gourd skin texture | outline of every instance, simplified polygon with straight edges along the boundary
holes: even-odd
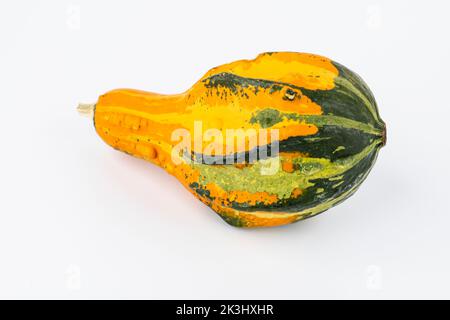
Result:
[[[376,159],[379,150],[385,143],[385,125],[379,115],[374,97],[362,79],[344,66],[318,55],[288,52],[262,53],[253,60],[241,60],[211,69],[185,93],[174,95],[164,95],[129,89],[113,90],[101,96],[95,106],[94,121],[96,131],[106,143],[117,149],[160,166],[175,177],[200,200],[209,206],[231,225],[242,227],[276,226],[295,222],[318,214],[341,202],[354,193],[368,174]],[[172,133],[182,127],[195,136],[195,121],[202,121],[203,134],[209,129],[217,129],[226,137],[226,129],[279,129],[279,154],[264,159],[260,157],[254,162],[228,164],[208,163],[201,161],[174,163],[170,157],[179,140],[173,142]],[[202,141],[200,149],[204,157],[237,156],[226,151],[227,143],[212,151],[205,147],[212,142]],[[278,161],[280,165],[276,174],[261,175],[261,168],[267,165],[267,161]],[[271,140],[258,142],[257,148],[270,144]],[[245,151],[251,151],[247,144]]]

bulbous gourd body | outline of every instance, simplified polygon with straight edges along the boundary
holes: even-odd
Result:
[[[380,148],[385,142],[385,125],[379,115],[374,97],[362,79],[344,66],[318,55],[288,52],[261,53],[255,60],[241,60],[211,69],[185,93],[174,95],[164,95],[129,89],[113,90],[101,96],[95,105],[94,123],[97,133],[110,146],[158,165],[174,176],[200,200],[209,206],[227,222],[235,226],[246,227],[273,226],[291,223],[320,213],[341,202],[353,194],[368,174],[375,161]],[[240,132],[247,140],[240,140],[240,135],[230,136],[231,132]]]

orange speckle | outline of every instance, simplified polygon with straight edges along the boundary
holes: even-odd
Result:
[[[292,162],[288,161],[282,161],[282,167],[283,171],[290,173],[292,173],[294,170],[294,166]]]
[[[149,146],[148,155],[149,158],[152,159],[156,158],[157,154],[157,153],[156,149],[152,146]]]
[[[300,188],[294,188],[291,193],[291,197],[294,198],[298,198],[303,192]]]
[[[309,157],[309,154],[307,153],[300,152],[294,151],[296,152],[279,152],[279,156],[286,159],[291,159],[291,160],[295,158],[304,157]]]

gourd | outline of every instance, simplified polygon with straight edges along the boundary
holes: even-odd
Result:
[[[165,95],[130,89],[117,89],[101,95],[95,104],[79,105],[79,111],[93,114],[95,130],[106,143],[114,148],[159,166],[175,177],[196,197],[211,208],[230,225],[241,227],[259,227],[283,225],[314,216],[345,200],[355,192],[367,176],[386,140],[385,124],[380,117],[374,97],[368,87],[360,77],[342,65],[320,55],[290,52],[269,52],[258,55],[254,60],[240,60],[211,69],[185,93]],[[230,138],[226,135],[232,129],[241,133]],[[248,140],[263,132],[252,142],[242,140],[242,131]],[[187,134],[185,144],[181,143],[180,132]],[[270,173],[263,171],[271,167]]]

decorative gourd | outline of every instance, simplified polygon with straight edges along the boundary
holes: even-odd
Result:
[[[276,226],[295,222],[318,214],[341,202],[354,193],[368,174],[376,159],[379,149],[386,143],[385,125],[379,115],[374,97],[362,79],[344,66],[318,55],[289,52],[262,53],[253,60],[241,60],[211,69],[192,87],[182,94],[164,95],[129,89],[114,90],[100,96],[96,104],[79,106],[80,112],[93,112],[95,130],[105,142],[116,149],[158,165],[174,176],[199,199],[209,206],[231,225],[242,227]],[[248,131],[248,139],[263,131],[254,144],[226,136],[230,129]],[[180,130],[190,134],[189,142],[181,145]],[[264,172],[268,167],[272,168],[270,172]],[[269,131],[278,133],[273,135]]]

